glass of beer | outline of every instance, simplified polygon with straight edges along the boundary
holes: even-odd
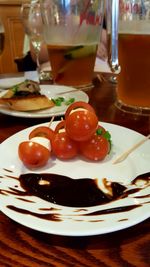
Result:
[[[96,55],[98,43],[99,43],[102,26],[104,10],[104,0],[65,0],[61,1],[55,0],[41,0],[41,10],[44,26],[44,37],[47,44],[50,62],[52,70],[53,83],[62,85],[73,86],[77,88],[86,89],[91,88]]]
[[[137,114],[150,115],[150,1],[142,0],[143,1],[135,0],[120,0],[119,13],[119,25],[118,46],[118,50],[119,62],[121,67],[121,71],[117,78],[118,82],[117,87],[117,95],[118,99],[116,104],[118,108],[125,111]]]

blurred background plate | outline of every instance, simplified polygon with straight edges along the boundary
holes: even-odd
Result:
[[[40,85],[41,89],[41,94],[43,94],[47,96],[49,98],[54,98],[54,99],[59,97],[59,93],[64,92],[66,92],[64,94],[60,94],[60,96],[65,98],[65,101],[67,101],[72,98],[74,98],[76,102],[77,101],[82,101],[87,102],[90,100],[89,99],[88,95],[84,92],[76,89],[72,87],[65,86],[51,85]],[[24,112],[11,110],[10,108],[2,106],[1,104],[0,108],[0,112],[4,114],[18,117],[31,118],[48,118],[54,116],[59,116],[64,115],[65,112],[68,107],[68,105],[65,105],[64,103],[60,106],[55,106],[51,108],[42,110]],[[5,93],[1,91],[0,96],[0,97]]]

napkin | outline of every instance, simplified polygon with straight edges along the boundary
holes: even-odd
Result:
[[[107,62],[107,60],[105,60],[105,61],[97,57],[96,59],[94,71],[100,72],[111,73],[111,70]]]
[[[39,82],[39,78],[38,73],[37,71],[26,71],[28,72],[24,72],[24,79],[33,80],[31,81]]]

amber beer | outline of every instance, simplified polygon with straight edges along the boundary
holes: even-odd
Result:
[[[119,36],[119,62],[121,66],[121,72],[118,76],[118,81],[117,92],[118,98],[120,103],[133,107],[150,108],[150,35],[146,34],[120,33]]]
[[[81,45],[77,46],[49,45],[47,46],[52,70],[52,74],[54,82],[57,84],[79,87],[86,87],[91,86],[91,82],[93,77],[93,71],[95,62],[97,47],[96,43],[92,45]]]

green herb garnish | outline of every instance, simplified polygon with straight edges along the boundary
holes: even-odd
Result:
[[[107,139],[110,145],[110,150],[109,151],[110,153],[112,145],[111,134],[108,132],[110,131],[105,131],[107,132],[104,132],[103,136]]]
[[[110,135],[109,131],[107,131],[103,133],[103,135],[109,142],[111,139],[111,133]]]
[[[61,106],[62,102],[66,101],[65,100],[63,97],[59,97],[55,99],[52,99],[52,100],[56,106]]]
[[[20,85],[14,85],[11,90],[13,91],[14,95],[18,92],[19,86]]]
[[[61,106],[63,102],[65,105],[69,105],[75,101],[75,98],[69,98],[69,99],[65,101],[65,98],[61,97],[57,97],[59,98],[52,99],[52,100],[56,106]]]
[[[101,128],[98,128],[96,131],[97,136],[98,135],[102,135],[103,131]]]
[[[27,78],[25,81],[17,84],[12,87],[11,90],[13,91],[14,95],[17,95],[21,85],[24,83],[26,86],[29,82],[29,81]]]
[[[69,100],[65,101],[65,105],[69,105],[75,101],[75,98],[70,98]]]
[[[110,149],[111,151],[112,144],[111,135],[109,131],[105,131],[101,128],[99,128],[96,130],[96,134],[98,135],[101,135],[108,140],[108,141],[110,145]]]

